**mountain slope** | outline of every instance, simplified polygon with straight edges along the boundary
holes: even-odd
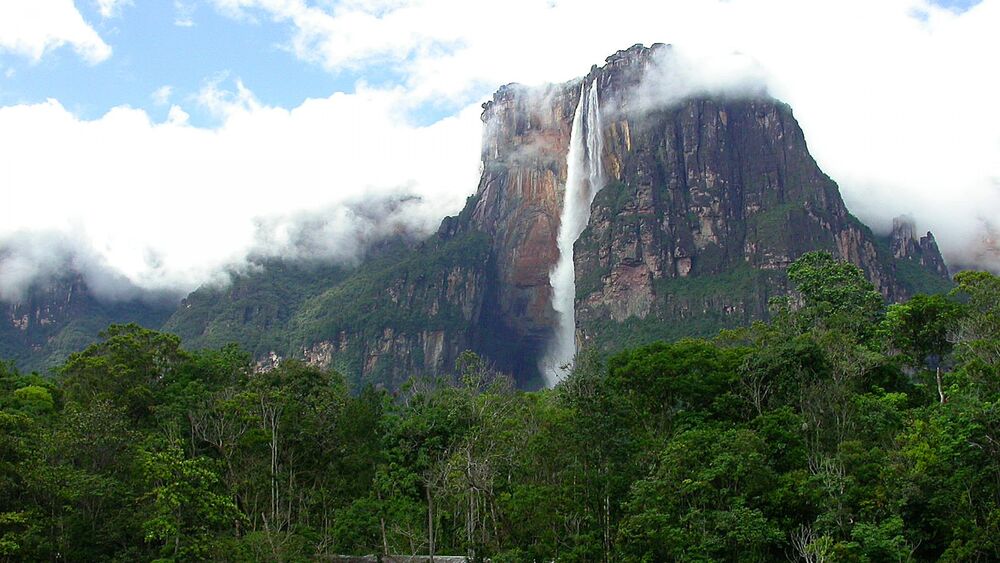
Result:
[[[348,276],[352,269],[348,267],[307,262],[303,263],[278,260],[263,260],[256,263],[246,272],[231,272],[231,284],[220,286],[203,286],[188,296],[163,326],[163,330],[176,334],[189,346],[198,348],[219,347],[231,342],[238,342],[256,356],[263,356],[274,350],[285,350],[287,343],[288,323],[303,302]]]
[[[651,104],[645,82],[649,76],[669,74],[670,47],[659,45],[649,48],[637,46],[614,54],[580,81],[538,89],[506,86],[485,106],[484,171],[467,227],[492,234],[501,299],[497,306],[507,322],[528,345],[519,349],[535,356],[550,336],[553,323],[548,274],[558,254],[555,241],[566,180],[572,118],[585,86],[596,83],[601,101],[604,187],[593,202],[589,225],[575,245],[578,342],[613,348],[663,338],[711,334],[722,327],[740,325],[767,315],[768,298],[788,292],[784,268],[804,252],[822,249],[860,266],[888,300],[903,299],[917,290],[942,289],[949,285],[947,272],[931,235],[920,241],[900,228],[883,242],[848,212],[834,182],[821,171],[809,154],[803,134],[787,105],[766,97],[738,99],[697,96]]]
[[[787,105],[766,97],[731,99],[697,96],[656,105],[633,95],[669,56],[669,46],[635,47],[615,54],[581,80],[538,88],[505,85],[484,105],[483,172],[477,191],[459,216],[445,219],[438,233],[427,242],[388,261],[367,262],[344,281],[303,302],[288,324],[288,344],[277,352],[344,369],[359,381],[379,382],[395,387],[414,373],[446,373],[458,352],[471,347],[517,375],[522,385],[538,385],[537,361],[552,335],[555,320],[548,274],[558,257],[557,241],[573,119],[583,87],[596,81],[602,101],[604,186],[593,203],[590,223],[575,246],[578,336],[582,344],[611,348],[663,338],[711,334],[723,327],[741,325],[766,315],[769,298],[787,293],[786,266],[806,251],[822,249],[860,266],[888,300],[902,299],[914,292],[948,288],[947,272],[931,235],[917,239],[910,223],[900,222],[888,238],[878,238],[847,211],[836,184],[821,171],[809,154],[803,134]]]
[[[92,293],[81,275],[68,271],[30,286],[22,298],[13,302],[0,304],[3,317],[0,321],[0,359],[14,361],[21,370],[45,372],[62,362],[70,353],[78,351],[97,340],[99,333],[113,323],[136,323],[148,327],[159,327],[172,314],[175,304],[166,297],[147,296],[148,300],[134,299],[117,301],[99,300]]]
[[[608,183],[595,199],[590,224],[576,245],[578,324],[584,341],[617,341],[623,332],[636,344],[650,339],[711,334],[723,326],[736,326],[766,315],[768,298],[788,291],[783,270],[796,258],[809,250],[824,250],[861,267],[888,300],[900,300],[917,291],[947,287],[948,274],[931,234],[919,241],[912,235],[912,224],[898,223],[890,239],[891,249],[848,212],[835,183],[820,170],[808,151],[803,133],[787,105],[771,99],[691,98],[662,107],[637,106],[635,97],[618,95],[615,106],[606,111],[604,153]],[[640,88],[646,74],[657,71],[670,47],[635,47],[609,58],[607,67],[593,71],[584,81],[594,80],[608,93]],[[627,331],[615,330],[616,323],[626,323]]]
[[[556,320],[549,274],[560,255],[557,244],[575,119],[585,87],[596,91],[601,106],[598,121],[603,142],[599,160],[602,188],[592,204],[590,220],[574,249],[577,342],[610,350],[656,339],[707,335],[766,316],[769,298],[788,293],[786,267],[805,251],[826,250],[861,267],[887,300],[900,300],[914,293],[948,289],[948,273],[931,233],[918,238],[911,223],[901,219],[886,237],[877,236],[848,212],[836,184],[816,165],[790,107],[765,95],[660,97],[648,87],[650,77],[670,83],[671,47],[638,45],[615,54],[578,81],[540,87],[504,86],[483,107],[482,179],[460,215],[444,219],[438,232],[423,243],[392,245],[352,268],[269,261],[239,275],[228,288],[203,288],[191,294],[163,326],[197,348],[235,341],[251,349],[264,367],[287,356],[343,370],[357,387],[370,382],[397,388],[411,375],[449,373],[459,353],[468,348],[483,354],[527,387],[540,385],[537,362],[551,341]]]

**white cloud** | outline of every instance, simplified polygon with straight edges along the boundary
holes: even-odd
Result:
[[[167,123],[175,125],[187,125],[190,115],[183,110],[180,106],[172,105],[168,112]]]
[[[107,300],[130,299],[143,296],[136,286],[120,273],[106,264],[104,257],[71,229],[66,231],[38,230],[19,232],[6,237],[0,255],[0,301],[15,302],[24,298],[27,287],[37,278],[46,279],[66,273],[67,269],[84,277],[90,289],[97,298]]]
[[[95,0],[98,7],[99,12],[103,18],[117,17],[120,13],[122,8],[126,5],[132,5],[133,0]]]
[[[174,23],[175,26],[189,28],[195,25],[193,17],[197,6],[193,2],[189,2],[181,0],[174,0],[174,12],[175,10]]]
[[[207,87],[201,96],[222,119],[221,127],[210,129],[189,126],[185,109],[172,105],[167,122],[153,123],[144,111],[119,106],[97,120],[81,120],[56,101],[0,108],[0,154],[4,155],[5,209],[15,209],[0,226],[0,240],[29,231],[69,232],[80,247],[96,249],[104,264],[143,288],[191,288],[219,273],[223,266],[240,263],[249,252],[290,255],[303,245],[324,256],[348,260],[356,255],[359,244],[385,225],[403,225],[427,234],[445,214],[457,212],[478,179],[479,107],[475,107],[429,126],[413,126],[403,118],[408,105],[405,90],[364,90],[308,101],[291,110],[264,106],[242,84],[229,93],[216,84]],[[360,201],[378,201],[386,216],[366,216]],[[305,221],[315,226],[316,235],[308,237],[295,229]],[[391,203],[414,193],[424,199],[399,206]]]
[[[106,60],[111,55],[112,49],[84,19],[71,0],[46,0],[10,1],[0,2],[0,52],[7,51],[27,57],[36,62],[49,51],[69,44],[83,59],[92,64]]]
[[[995,101],[1000,83],[994,60],[1000,49],[1000,0],[984,0],[965,12],[946,9],[925,0],[662,0],[618,0],[613,5],[592,0],[509,0],[501,5],[460,0],[361,0],[339,3],[325,9],[301,0],[213,0],[226,13],[268,18],[290,27],[289,49],[302,58],[334,71],[387,63],[403,74],[405,85],[413,99],[466,101],[506,82],[560,82],[582,74],[609,54],[637,42],[669,42],[700,58],[738,51],[757,61],[772,93],[793,105],[820,166],[839,182],[850,209],[878,229],[887,228],[894,214],[911,213],[920,227],[933,229],[949,260],[966,261],[983,234],[983,223],[1000,224],[1000,106]]]
[[[169,85],[164,85],[154,91],[151,95],[153,102],[157,105],[167,105],[169,102],[173,91],[173,87]]]
[[[220,87],[225,80],[229,77],[229,73],[220,73],[206,82],[195,98],[200,106],[206,109],[216,117],[222,119],[239,112],[253,112],[261,109],[261,104],[254,95],[243,83],[240,79],[235,79],[235,91]]]

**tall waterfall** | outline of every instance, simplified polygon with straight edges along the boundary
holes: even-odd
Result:
[[[581,95],[574,114],[567,159],[567,177],[557,242],[559,257],[556,265],[550,273],[550,283],[553,290],[552,303],[557,315],[557,323],[553,339],[541,361],[540,368],[549,386],[554,385],[568,373],[565,367],[571,365],[576,353],[574,244],[589,222],[591,205],[596,194],[603,186],[603,171],[601,159],[603,140],[597,84],[596,78],[586,92],[581,85]]]

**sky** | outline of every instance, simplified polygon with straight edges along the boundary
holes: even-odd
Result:
[[[636,43],[671,42],[706,83],[720,86],[753,80],[792,106],[820,167],[838,182],[850,210],[878,231],[885,231],[895,215],[910,214],[920,228],[933,230],[948,262],[1000,269],[1000,255],[984,253],[982,240],[1000,225],[1000,83],[995,60],[1000,48],[1000,0],[656,0],[505,0],[4,0],[0,4],[0,247],[8,248],[0,263],[0,299],[16,299],[30,282],[70,258],[92,275],[97,292],[113,298],[127,287],[188,291],[246,263],[247,255],[288,255],[348,261],[357,259],[366,242],[400,229],[428,234],[475,191],[479,174],[480,106],[501,84],[560,82],[582,75],[612,53]]]

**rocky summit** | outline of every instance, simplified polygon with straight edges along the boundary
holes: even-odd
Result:
[[[567,176],[567,161],[574,111],[585,86],[596,81],[602,102],[604,184],[592,205],[590,223],[574,247],[578,342],[606,348],[664,338],[710,335],[722,327],[739,326],[767,315],[768,298],[788,293],[785,268],[805,251],[826,250],[861,267],[887,300],[901,300],[918,291],[940,291],[948,286],[948,273],[931,233],[918,238],[910,221],[898,219],[889,238],[880,238],[848,212],[835,182],[822,172],[808,151],[803,133],[787,105],[766,96],[738,97],[689,96],[681,99],[650,100],[644,81],[653,73],[669,72],[670,46],[636,46],[613,55],[579,81],[539,88],[505,85],[484,106],[483,174],[476,192],[459,218],[446,219],[438,236],[443,239],[480,232],[490,237],[489,290],[478,292],[490,299],[479,308],[511,337],[512,354],[526,371],[551,337],[554,320],[549,274],[558,256],[556,239]],[[493,358],[515,369],[509,357]]]
[[[879,237],[848,212],[835,182],[817,166],[789,106],[760,92],[721,95],[671,88],[671,47],[658,44],[620,50],[579,80],[541,87],[504,86],[483,106],[482,179],[460,215],[444,219],[437,233],[423,242],[389,241],[355,269],[306,266],[274,261],[237,277],[228,288],[205,287],[190,295],[163,326],[192,347],[238,342],[258,356],[262,370],[288,356],[343,371],[355,384],[374,383],[396,388],[413,374],[448,374],[462,350],[476,350],[528,388],[543,384],[537,367],[557,325],[550,274],[560,255],[558,242],[576,116],[588,87],[597,90],[600,154],[588,154],[600,178],[588,223],[574,245],[576,344],[607,349],[664,338],[705,336],[767,316],[769,298],[787,294],[786,266],[806,251],[823,250],[859,266],[888,301],[949,288],[948,271],[931,234],[919,235],[907,218],[898,219],[888,237]],[[12,309],[7,321],[21,323],[24,316]]]

